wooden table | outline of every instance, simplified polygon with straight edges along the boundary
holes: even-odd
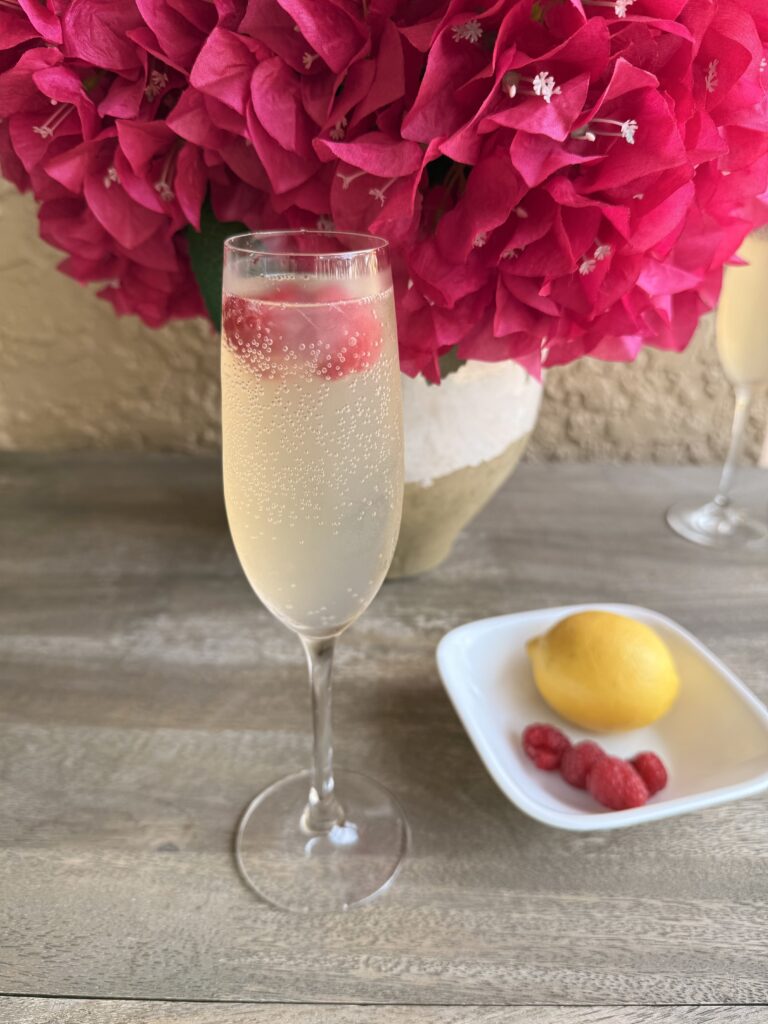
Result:
[[[766,1022],[768,997],[768,800],[758,798],[624,831],[578,835],[548,829],[514,809],[489,779],[443,693],[434,664],[434,647],[445,630],[472,618],[545,605],[596,600],[630,601],[655,607],[694,631],[768,700],[768,561],[702,550],[674,537],[662,523],[664,506],[679,496],[713,489],[713,470],[527,464],[460,541],[446,566],[422,578],[389,584],[339,647],[335,728],[339,763],[364,767],[400,795],[413,828],[413,852],[395,888],[377,903],[346,915],[298,917],[267,908],[239,880],[232,859],[233,828],[247,800],[269,781],[307,762],[310,724],[299,645],[250,594],[227,535],[216,462],[179,456],[0,456],[0,988],[0,1021],[15,1024],[301,1022],[584,1024],[617,1020],[634,1024]],[[768,477],[754,470],[744,487],[766,506]]]

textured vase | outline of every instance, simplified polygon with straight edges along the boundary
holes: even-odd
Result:
[[[513,362],[489,363],[471,360],[444,379],[440,386],[430,385],[423,379],[403,378],[405,445],[405,488],[402,526],[389,578],[412,576],[435,567],[448,556],[459,533],[487,503],[513,471],[523,453],[537,418],[542,385]]]

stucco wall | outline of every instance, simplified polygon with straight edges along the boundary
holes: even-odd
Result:
[[[0,182],[0,448],[47,449],[102,447],[196,451],[213,449],[219,441],[217,341],[203,322],[177,324],[159,331],[146,330],[135,317],[116,318],[108,304],[54,269],[61,255],[39,241],[33,200]],[[647,459],[676,462],[719,460],[724,451],[730,414],[730,391],[718,367],[711,342],[711,324],[705,320],[695,342],[683,357],[646,351],[634,365],[608,365],[589,360],[549,373],[541,417],[529,456],[544,459]],[[753,410],[749,444],[751,458],[759,451],[768,408],[764,397]]]

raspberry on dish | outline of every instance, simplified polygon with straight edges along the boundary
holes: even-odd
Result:
[[[589,740],[584,740],[570,747],[564,751],[560,764],[560,772],[565,781],[576,788],[587,789],[587,776],[596,762],[607,755],[604,750],[596,742]]]
[[[643,751],[632,758],[629,762],[640,776],[648,789],[650,795],[653,795],[665,787],[668,781],[668,774],[665,766],[657,754],[649,751]]]
[[[533,723],[524,730],[522,738],[523,748],[530,759],[542,770],[553,771],[559,767],[563,754],[570,746],[570,742],[563,732],[552,725],[540,723]]]
[[[587,789],[598,802],[613,810],[623,810],[644,805],[648,800],[649,792],[644,781],[632,765],[618,757],[606,755],[594,764],[587,777]]]

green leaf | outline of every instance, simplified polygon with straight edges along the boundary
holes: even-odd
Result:
[[[223,244],[226,238],[249,231],[247,226],[239,222],[219,222],[214,215],[210,202],[206,200],[201,211],[201,231],[197,232],[192,226],[187,228],[188,246],[191,266],[202,295],[207,311],[217,331],[221,328],[222,276],[223,264]]]
[[[466,360],[460,359],[457,353],[457,346],[454,346],[446,352],[439,356],[439,360],[441,379],[458,370],[465,364]]]

